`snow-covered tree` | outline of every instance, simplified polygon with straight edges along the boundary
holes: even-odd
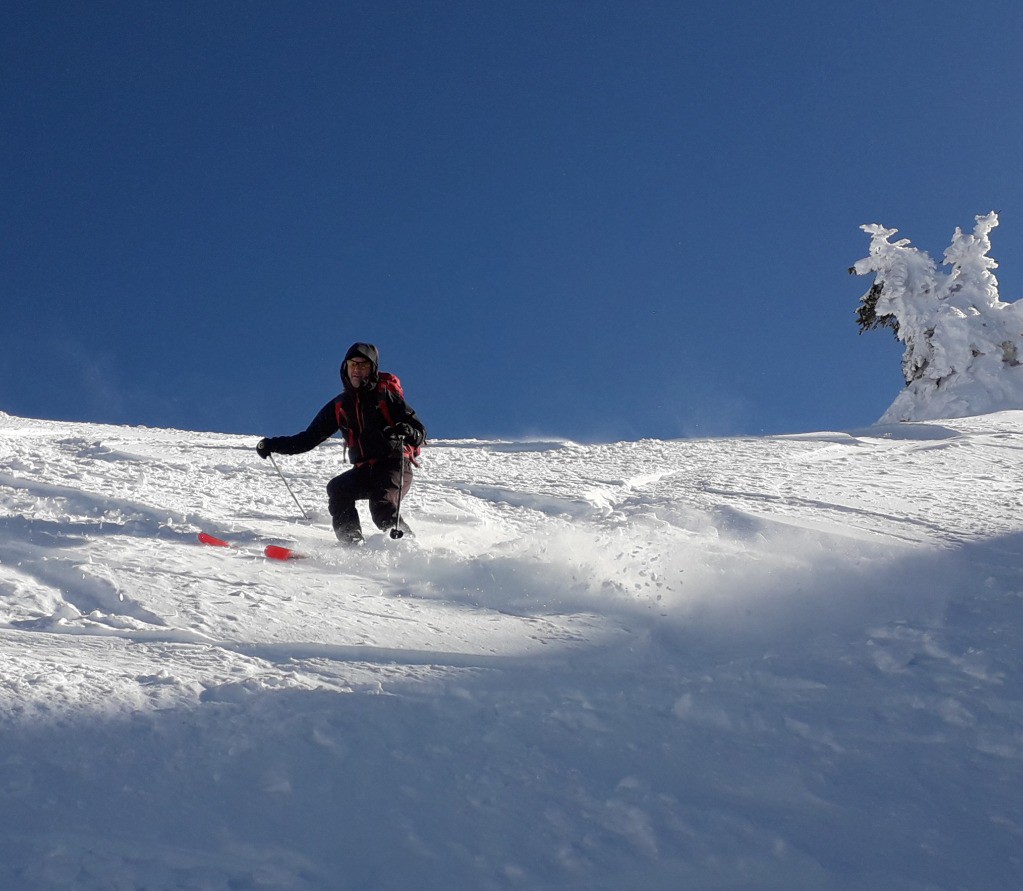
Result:
[[[943,263],[951,272],[942,272],[927,253],[911,246],[908,239],[891,240],[898,230],[872,224],[861,228],[871,235],[869,256],[857,262],[849,271],[862,276],[874,272],[874,284],[861,298],[857,316],[861,332],[879,327],[889,327],[904,345],[903,372],[907,385],[882,418],[881,422],[959,417],[1010,408],[1023,408],[1023,370],[1019,356],[1023,342],[1023,306],[1019,303],[1005,303],[1000,300],[994,260],[988,256],[991,230],[998,225],[998,215],[994,212],[976,218],[976,225],[971,235],[956,229]]]

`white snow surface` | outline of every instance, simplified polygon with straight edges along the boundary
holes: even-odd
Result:
[[[376,532],[355,552],[335,545],[324,511],[324,484],[343,468],[340,442],[278,462],[315,521],[304,523],[274,469],[254,454],[255,437],[30,420],[0,414],[0,888],[23,889],[1003,889],[1023,887],[1023,501],[1020,494],[1023,411],[805,435],[581,445],[565,442],[440,441],[429,445],[405,508],[418,538],[395,542]],[[266,542],[290,543],[309,557],[281,564],[261,556]],[[240,544],[230,551],[198,544],[199,530]]]

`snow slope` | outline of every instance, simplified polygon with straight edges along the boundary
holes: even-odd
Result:
[[[430,445],[406,508],[418,540],[394,542],[378,534],[354,553],[334,546],[322,508],[322,486],[342,465],[339,443],[280,463],[317,523],[302,522],[279,478],[252,451],[253,437],[0,418],[0,887],[16,889],[549,889],[1005,889],[1023,886],[1023,696],[1023,522],[1019,489],[1023,412],[811,435],[580,446],[569,442],[444,441]],[[286,564],[265,560],[256,545],[285,540],[311,556]],[[224,535],[244,547],[230,552],[198,544],[200,529]]]

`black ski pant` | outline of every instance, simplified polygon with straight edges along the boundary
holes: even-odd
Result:
[[[400,490],[402,499],[410,488],[412,481],[412,472],[409,462],[387,461],[357,466],[332,479],[327,485],[328,507],[336,536],[343,541],[362,539],[362,534],[359,516],[355,504],[357,500],[367,500],[372,520],[379,529],[384,530],[395,526]]]

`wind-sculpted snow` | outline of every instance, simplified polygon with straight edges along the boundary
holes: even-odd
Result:
[[[581,445],[569,442],[442,441],[428,446],[405,509],[418,537],[395,542],[377,532],[356,552],[334,545],[323,507],[325,482],[343,466],[338,442],[279,462],[314,522],[303,522],[274,468],[254,455],[254,438],[0,418],[0,887],[25,889],[878,888],[1019,888],[1023,829],[1023,689],[1018,655],[1023,627],[1023,503],[1019,491],[1023,414],[1005,413],[961,420],[777,437]],[[266,541],[287,542],[308,557],[281,565],[260,555]],[[232,540],[236,549],[204,548],[195,536],[202,529]]]
[[[862,331],[876,326],[890,327],[905,346],[902,365],[906,386],[881,418],[881,423],[986,414],[1023,408],[1023,366],[1018,355],[1023,347],[1023,302],[1002,302],[994,271],[999,265],[990,255],[992,230],[999,224],[997,212],[976,216],[973,232],[967,235],[957,227],[942,260],[949,273],[942,272],[927,253],[912,246],[908,239],[890,240],[899,231],[874,224],[860,227],[871,235],[869,256],[855,263],[850,271],[861,275],[874,274],[874,283],[862,299],[858,315]]]

